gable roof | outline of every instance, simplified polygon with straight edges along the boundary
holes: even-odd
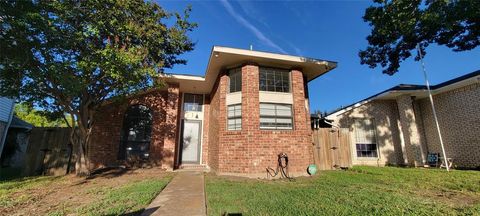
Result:
[[[180,91],[187,92],[210,93],[214,85],[220,71],[240,66],[249,62],[254,62],[262,66],[270,66],[289,69],[294,68],[301,68],[307,80],[310,81],[337,67],[337,62],[298,56],[259,51],[248,50],[228,47],[214,46],[211,51],[205,76],[200,76],[180,74],[163,74],[167,82],[178,82],[180,85]]]
[[[376,94],[364,99],[344,107],[341,107],[333,111],[326,115],[326,118],[336,115],[340,115],[342,113],[360,106],[373,100],[380,100],[393,99],[403,94],[409,94],[418,98],[423,98],[428,96],[427,87],[426,85],[402,84],[393,87]],[[454,89],[466,86],[471,84],[480,82],[480,70],[478,70],[459,77],[446,81],[439,84],[430,86],[433,95],[441,93]]]
[[[14,115],[11,122],[10,127],[11,128],[18,128],[22,129],[31,130],[33,127],[34,126],[27,122],[26,122]]]

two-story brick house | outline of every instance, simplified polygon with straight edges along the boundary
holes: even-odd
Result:
[[[88,150],[91,168],[118,165],[125,161],[138,159],[147,160],[168,169],[176,169],[190,164],[205,166],[219,173],[240,174],[264,174],[266,166],[276,167],[277,154],[283,152],[288,153],[290,173],[304,174],[308,165],[313,163],[307,82],[337,67],[335,62],[280,54],[214,46],[211,53],[205,77],[169,74],[164,76],[167,86],[162,89],[153,89],[131,97],[127,101],[105,105],[96,120],[92,142]]]

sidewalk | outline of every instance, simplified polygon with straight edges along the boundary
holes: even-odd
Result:
[[[145,210],[142,214],[142,216],[157,215],[165,216],[176,215],[195,215],[202,216],[206,215],[206,208],[204,186],[204,177],[203,172],[197,171],[187,171],[183,172],[179,172],[166,187],[152,202]]]

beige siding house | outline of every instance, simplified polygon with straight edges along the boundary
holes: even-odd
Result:
[[[351,149],[353,165],[374,165],[378,166],[395,165],[424,166],[427,162],[428,153],[441,153],[440,144],[434,121],[426,87],[421,85],[405,85],[401,84],[361,101],[340,109],[326,116],[326,120],[331,120],[337,126],[351,129],[352,139]],[[447,157],[452,159],[455,167],[462,168],[480,168],[480,70],[431,87],[446,151]]]

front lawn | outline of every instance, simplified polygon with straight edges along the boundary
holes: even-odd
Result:
[[[53,177],[34,177],[0,182],[0,215],[117,215],[124,214],[135,215],[140,214],[143,210],[151,201],[168,183],[172,177],[171,174],[166,173],[159,169],[154,168],[150,169],[130,170],[111,170],[88,179],[73,176]]]
[[[461,171],[455,170],[448,173],[444,170],[403,168],[387,167],[383,168],[369,167],[355,167],[347,171],[322,171],[318,176],[298,178],[294,181],[276,180],[272,181],[206,175],[206,189],[209,215],[219,215],[223,213],[241,213],[245,215],[360,215],[368,214],[383,215],[480,215],[480,171]]]

